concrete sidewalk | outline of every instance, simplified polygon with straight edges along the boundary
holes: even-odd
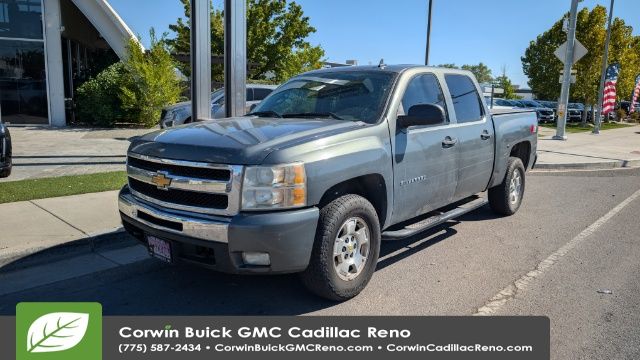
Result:
[[[58,128],[27,126],[11,126],[10,131],[12,136],[13,152],[13,171],[11,176],[0,181],[14,181],[18,180],[113,171],[121,171],[125,170],[126,151],[130,143],[130,138],[148,133],[155,129],[103,129],[81,128]]]
[[[594,135],[589,132],[583,133],[567,133],[568,141],[551,140],[556,130],[543,127],[539,127],[538,156],[537,169],[544,170],[585,169],[593,170],[640,166],[640,126],[631,126],[624,128],[601,131],[600,135]]]
[[[117,203],[117,191],[104,192],[11,203],[0,204],[0,268],[11,261],[45,249],[79,240],[90,239],[101,234],[119,232],[121,228]]]

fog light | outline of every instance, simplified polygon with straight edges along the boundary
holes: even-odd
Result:
[[[243,262],[247,265],[266,266],[270,266],[270,257],[268,253],[256,252],[243,252],[242,255]]]

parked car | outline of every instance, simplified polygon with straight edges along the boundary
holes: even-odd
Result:
[[[511,215],[519,210],[525,190],[525,172],[536,164],[537,121],[535,112],[510,109],[492,114],[482,100],[480,87],[470,71],[418,66],[389,66],[383,65],[322,69],[296,76],[274,91],[246,117],[207,121],[151,133],[131,141],[127,161],[128,183],[119,193],[119,210],[125,229],[149,248],[151,255],[168,262],[184,262],[230,273],[255,274],[300,273],[302,281],[314,294],[333,300],[347,300],[363,290],[375,272],[382,239],[401,240],[487,204],[498,214]],[[476,195],[488,190],[488,200]]]
[[[169,106],[162,110],[161,115],[160,124],[161,128],[166,128],[192,122],[191,113],[191,101],[185,101]],[[246,112],[250,111],[251,106],[256,105],[270,94],[277,86],[273,85],[247,84],[246,95]],[[211,118],[221,118],[225,117],[224,95],[224,89],[218,89],[211,94]]]
[[[567,107],[568,110],[567,115],[567,120],[568,122],[575,121],[581,121],[582,119],[582,115],[585,110],[585,106],[583,104],[579,103],[569,103]]]
[[[629,101],[621,101],[618,106],[618,108],[623,109],[628,115],[630,112],[631,106],[631,102]],[[635,102],[634,111],[636,112],[640,112],[640,102],[636,103]]]
[[[551,122],[555,121],[555,115],[552,109],[544,106],[538,102],[531,100],[520,100],[518,101],[526,107],[526,108],[533,109],[536,111],[539,122]]]
[[[537,100],[538,102],[544,106],[553,110],[554,114],[554,121],[557,121],[557,112],[558,102],[556,101],[543,101]]]
[[[498,98],[494,98],[492,103],[490,96],[489,98],[485,96],[485,100],[487,105],[490,109],[512,109],[516,107],[511,103],[504,99]]]
[[[0,121],[0,178],[5,178],[10,176],[12,168],[12,147],[11,136],[8,128],[5,124]]]

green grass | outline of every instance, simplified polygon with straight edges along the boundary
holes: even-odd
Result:
[[[566,125],[566,132],[571,133],[590,132],[594,129],[592,125],[587,125],[586,127],[582,127],[579,123],[571,123]],[[607,123],[603,123],[601,126],[601,130],[608,130],[613,129],[624,128],[633,125],[629,124],[626,124],[611,122]],[[556,124],[540,124],[541,127],[556,129]]]
[[[72,195],[113,190],[120,189],[127,181],[126,172],[122,171],[81,175],[65,176],[49,178],[33,179],[5,182],[0,182],[0,204],[4,203]]]

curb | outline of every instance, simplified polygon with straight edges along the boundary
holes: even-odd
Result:
[[[607,170],[625,168],[631,168],[640,167],[640,160],[617,160],[615,161],[598,162],[578,163],[537,163],[534,168],[534,170]]]
[[[138,244],[122,227],[91,234],[87,237],[50,247],[38,247],[6,254],[0,257],[0,274],[6,273],[26,268],[59,261],[77,256],[94,252],[98,250],[107,250],[118,249]]]

